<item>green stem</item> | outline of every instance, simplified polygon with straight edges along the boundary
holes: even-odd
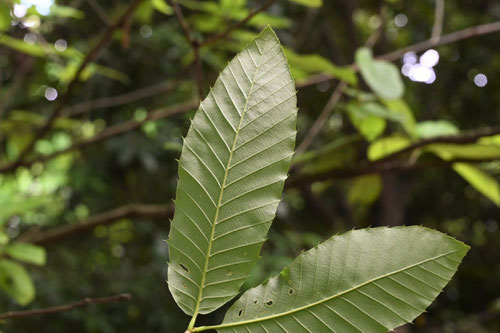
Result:
[[[187,330],[187,332],[195,332],[194,327],[197,315],[197,313],[195,313],[192,318],[190,322],[189,323]]]

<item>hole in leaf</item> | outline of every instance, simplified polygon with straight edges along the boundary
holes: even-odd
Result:
[[[273,305],[273,301],[271,300],[267,302],[266,301],[266,305],[271,306]]]
[[[238,313],[238,316],[241,316],[243,312],[242,308]]]
[[[256,303],[258,302],[255,298],[254,303],[254,304],[258,304]]]
[[[184,265],[181,263],[180,266],[183,270],[189,273],[189,269]]]
[[[290,289],[289,292],[290,296],[291,295],[294,293],[293,289]]]

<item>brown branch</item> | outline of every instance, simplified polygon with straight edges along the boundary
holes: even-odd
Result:
[[[97,214],[77,223],[66,225],[43,231],[29,231],[25,234],[19,237],[18,241],[28,242],[41,245],[51,243],[58,240],[92,230],[98,226],[111,224],[121,219],[128,218],[166,219],[172,216],[173,210],[173,205],[134,204],[128,205],[116,208],[109,211]]]
[[[200,54],[200,43],[195,37],[184,16],[181,9],[176,0],[169,0],[173,8],[178,21],[193,51],[195,59],[194,58],[195,66],[195,72],[196,80],[198,88],[198,93],[200,100],[203,96],[203,72]]]
[[[147,122],[161,119],[170,116],[191,110],[196,107],[200,103],[196,100],[193,100],[170,107],[162,108],[149,112],[144,120],[138,121],[133,120],[108,127],[93,137],[79,141],[68,147],[50,154],[37,156],[30,160],[26,160],[19,162],[14,162],[0,167],[0,173],[11,173],[21,166],[30,166],[37,162],[44,162],[58,156],[102,141],[118,135],[123,134],[141,127],[141,126]]]
[[[438,41],[441,35],[443,26],[445,5],[444,0],[435,0],[435,14],[434,23],[431,36],[431,40],[435,43]]]
[[[10,167],[16,168],[22,164],[25,157],[31,152],[37,141],[45,136],[50,130],[54,122],[61,114],[64,107],[68,102],[78,81],[78,79],[81,74],[90,63],[97,58],[104,47],[107,46],[111,39],[113,32],[123,24],[134,12],[137,7],[144,0],[134,0],[121,16],[111,25],[106,28],[99,41],[89,52],[85,57],[73,77],[69,83],[66,91],[61,98],[57,106],[53,112],[42,126],[36,133],[34,137],[22,151],[15,162]]]
[[[332,179],[344,179],[353,178],[365,175],[374,174],[381,174],[397,172],[408,172],[430,168],[448,167],[455,163],[480,163],[500,160],[500,156],[495,158],[475,159],[468,159],[460,158],[449,160],[439,160],[431,162],[420,163],[416,163],[413,161],[390,161],[383,163],[374,163],[361,167],[357,168],[335,169],[320,173],[290,177],[285,184],[285,188],[294,188],[299,187],[305,184]]]
[[[112,24],[110,19],[108,15],[99,3],[95,0],[86,0],[86,1],[100,20],[106,25],[109,26]]]
[[[0,320],[19,318],[28,317],[51,314],[61,312],[65,312],[70,311],[76,308],[83,307],[93,304],[105,303],[121,301],[128,301],[132,299],[132,296],[127,293],[125,294],[121,294],[110,296],[98,298],[86,298],[80,301],[75,302],[70,304],[51,307],[33,310],[17,311],[11,311],[1,314],[0,315]]]
[[[347,86],[347,82],[342,81],[338,83],[338,84],[321,113],[315,121],[311,127],[301,143],[296,150],[295,155],[297,156],[301,154],[307,150],[312,143],[314,139],[319,133],[321,129],[332,113],[336,105],[339,101],[341,97],[343,92]]]
[[[442,36],[436,41],[432,40],[432,38],[422,42],[414,44],[398,50],[376,57],[379,60],[394,61],[399,59],[406,53],[411,51],[416,52],[420,52],[431,48],[449,44],[473,37],[480,36],[500,31],[500,21],[492,23],[474,26],[467,28]],[[332,76],[325,74],[318,74],[312,76],[308,79],[297,84],[297,88],[302,88],[326,81],[333,80]],[[356,70],[358,69],[353,63],[350,67]]]
[[[421,140],[414,143],[406,147],[395,152],[385,156],[373,163],[382,163],[388,160],[392,160],[405,154],[412,152],[417,149],[431,144],[438,143],[459,144],[463,144],[474,143],[479,139],[483,137],[495,135],[500,134],[500,125],[498,126],[492,127],[475,130],[464,131],[459,134],[461,135],[445,136],[439,136]]]
[[[267,0],[264,4],[250,12],[243,20],[237,22],[230,26],[223,32],[219,34],[210,37],[204,40],[199,46],[202,47],[212,44],[218,40],[226,38],[230,33],[239,28],[243,26],[254,17],[261,12],[266,10],[278,0]]]
[[[172,82],[166,81],[126,93],[110,97],[106,97],[83,102],[72,106],[67,107],[62,110],[61,114],[67,116],[74,116],[96,109],[115,107],[127,104],[139,100],[159,94],[168,92],[174,89],[179,85],[177,81]]]

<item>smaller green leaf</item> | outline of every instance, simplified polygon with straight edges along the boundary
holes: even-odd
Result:
[[[364,103],[360,104],[356,103],[349,103],[347,107],[348,114],[351,121],[354,126],[368,141],[373,141],[384,132],[386,125],[386,120],[379,115],[374,115],[373,111],[369,105],[371,103]]]
[[[404,85],[399,71],[397,67],[391,63],[384,61],[375,60],[370,49],[364,47],[359,49],[358,49],[355,55],[356,64],[359,66],[360,72],[363,78],[368,85],[380,98],[385,99],[392,100],[401,98],[404,92]]]
[[[500,146],[480,144],[432,144],[425,147],[428,151],[436,152],[442,157],[446,157],[446,159],[455,159],[459,158],[464,159],[477,159],[479,160],[500,158]]]
[[[166,15],[171,15],[173,14],[173,10],[171,6],[167,4],[165,0],[152,0],[152,6],[158,11]]]
[[[55,16],[63,18],[68,18],[81,19],[85,18],[85,14],[83,11],[76,9],[72,7],[53,4],[50,9],[50,16]]]
[[[376,201],[380,195],[382,188],[382,181],[380,175],[366,175],[368,176],[359,177],[355,180],[349,190],[348,195],[348,200],[350,204],[354,206],[360,204],[365,205],[369,205]]]
[[[32,244],[15,242],[11,244],[5,248],[5,252],[13,259],[41,266],[46,264],[46,253],[44,248]]]
[[[383,102],[390,111],[399,115],[403,118],[401,122],[402,126],[408,134],[412,137],[416,137],[416,122],[413,114],[411,110],[405,101],[401,99],[394,100],[383,100]]]
[[[10,260],[2,259],[4,260],[0,260],[0,287],[11,297],[18,303],[23,306],[31,302],[35,296],[35,288],[32,279],[24,268],[24,267],[17,263]]]
[[[487,173],[476,166],[466,163],[454,163],[452,168],[460,175],[473,187],[478,191],[488,198],[498,206],[500,207],[500,185],[498,181]],[[460,148],[456,146],[454,152],[448,146],[453,146],[455,145],[434,144],[427,147],[427,148],[444,160],[450,160],[458,156],[452,153],[460,154]],[[467,152],[467,148],[462,151]],[[468,153],[472,153],[469,149]]]
[[[408,146],[412,142],[408,138],[400,136],[392,136],[388,137],[381,138],[371,143],[368,149],[367,153],[369,161],[374,161],[384,157],[388,155],[398,151]]]
[[[0,31],[5,31],[11,28],[11,24],[10,7],[5,3],[0,3]]]
[[[351,84],[356,84],[357,81],[355,72],[350,68],[336,66],[326,59],[316,54],[306,54],[304,55],[298,54],[289,48],[283,47],[283,50],[290,64],[292,73],[297,80],[304,79],[310,75],[313,74],[323,73],[347,82]]]
[[[459,174],[472,186],[478,191],[488,198],[498,206],[500,207],[500,185],[497,180],[479,168],[473,165],[466,163],[453,163],[453,169]]]
[[[10,37],[6,35],[0,35],[0,43],[13,49],[26,54],[38,57],[44,57],[46,56],[43,48],[35,44],[33,45],[25,43],[23,40]]]
[[[9,238],[7,234],[2,231],[0,231],[0,245],[5,245],[9,242]]]
[[[436,121],[425,121],[417,123],[416,128],[416,132],[419,139],[428,138],[440,136],[448,136],[455,135],[459,133],[459,129],[453,124],[447,121],[443,120],[438,120]]]
[[[323,0],[289,0],[289,1],[297,3],[304,6],[315,8],[321,7],[323,4]]]

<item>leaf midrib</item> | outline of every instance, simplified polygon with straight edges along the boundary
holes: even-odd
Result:
[[[358,289],[366,285],[412,268],[438,259],[460,251],[462,250],[453,250],[428,259],[423,260],[413,264],[366,281],[360,284],[333,295],[309,304],[277,314],[253,319],[239,322],[235,322],[210,326],[201,326],[193,330],[193,332],[199,332],[211,329],[218,329],[262,322],[293,314],[300,311],[306,310],[320,304],[324,303]]]
[[[244,107],[242,111],[231,149],[229,154],[228,161],[225,168],[224,175],[219,196],[213,221],[212,222],[212,227],[207,250],[207,254],[201,279],[200,288],[197,299],[193,316],[193,320],[199,312],[200,306],[203,299],[203,293],[205,286],[205,281],[208,270],[209,259],[211,258],[211,251],[220,208],[223,206],[222,201],[228,175],[230,168],[233,155],[242,125],[244,117],[247,111],[248,103],[251,98],[257,73],[259,72],[260,65],[256,64],[256,68],[251,81],[249,91],[245,101]],[[238,112],[236,105],[234,105],[237,112]],[[270,39],[266,40],[266,46],[268,41]],[[225,86],[224,82],[221,83]],[[238,84],[238,88],[241,89]]]

